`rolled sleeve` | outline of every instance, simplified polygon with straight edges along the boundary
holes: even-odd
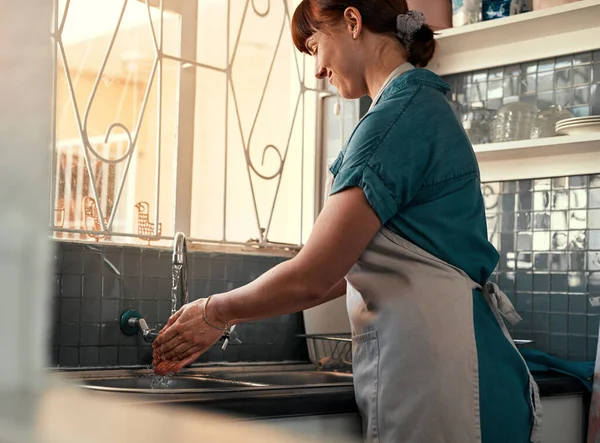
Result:
[[[368,202],[378,217],[381,223],[385,224],[396,214],[398,210],[392,191],[386,186],[384,182],[372,168],[367,165],[361,165],[340,170],[336,176],[330,194],[332,195],[353,187],[360,187],[363,191]]]
[[[383,225],[397,216],[400,211],[411,202],[422,186],[432,164],[432,144],[425,135],[416,134],[415,127],[425,126],[414,122],[414,112],[403,113],[413,94],[407,98],[391,99],[381,104],[361,120],[341,153],[332,166],[331,171],[335,175],[330,195],[352,187],[361,187],[369,203]]]

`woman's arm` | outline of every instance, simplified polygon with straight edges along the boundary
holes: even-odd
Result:
[[[368,203],[361,188],[352,188],[329,198],[314,227],[312,234],[304,247],[296,257],[275,267],[253,282],[245,286],[227,293],[213,295],[206,315],[222,324],[227,323],[232,324],[296,312],[324,303],[344,294],[337,286],[357,260],[380,227],[380,222]]]
[[[327,294],[325,298],[323,299],[321,304],[325,303],[340,297],[346,295],[347,289],[347,283],[345,279],[346,278],[342,278]]]
[[[355,187],[331,196],[319,216],[307,243],[296,257],[275,267],[250,284],[226,293],[213,295],[205,311],[206,301],[202,299],[186,305],[170,318],[168,323],[153,344],[156,359],[186,360],[181,364],[191,361],[201,353],[206,351],[220,336],[220,332],[205,323],[204,315],[212,325],[221,326],[297,312],[329,301],[345,293],[345,275],[355,263],[381,226],[379,219],[367,201],[362,189]]]

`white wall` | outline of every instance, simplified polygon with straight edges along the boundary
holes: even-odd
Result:
[[[50,243],[48,239],[49,151],[51,136],[52,51],[50,40],[52,2],[47,0],[29,0],[18,2],[3,2],[0,15],[0,136],[0,281],[2,285],[0,296],[0,437],[10,438],[7,425],[14,424],[14,416],[7,420],[6,414],[17,415],[19,404],[42,386],[49,333]]]

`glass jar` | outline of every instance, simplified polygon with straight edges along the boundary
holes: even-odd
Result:
[[[475,108],[461,113],[460,117],[461,123],[472,144],[482,144],[490,142],[491,124],[495,114],[494,110],[483,108]]]
[[[492,124],[492,128],[491,141],[495,143],[500,142],[530,139],[532,138],[534,126],[536,122],[538,111],[537,106],[531,103],[523,102],[513,102],[503,106],[497,111]]]

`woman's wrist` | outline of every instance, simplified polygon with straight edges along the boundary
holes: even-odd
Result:
[[[219,295],[210,296],[204,306],[204,313],[205,321],[210,325],[214,327],[226,329],[230,326],[230,322],[223,316],[222,311],[222,301],[223,297]]]

